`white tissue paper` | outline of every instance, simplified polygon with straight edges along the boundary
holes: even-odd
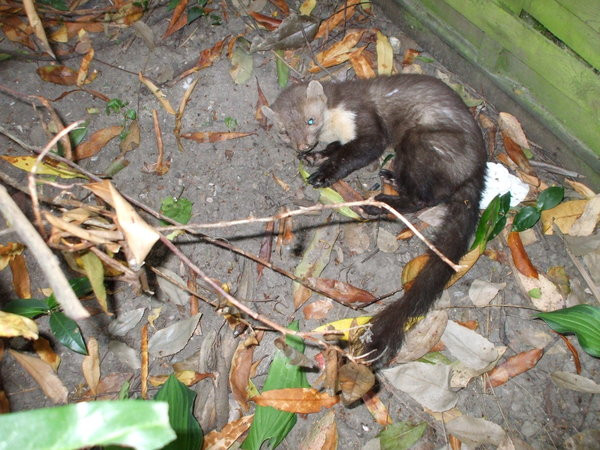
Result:
[[[515,207],[526,198],[529,191],[529,186],[517,177],[509,173],[508,169],[503,164],[488,162],[487,167],[485,181],[485,186],[480,203],[480,209],[482,210],[486,208],[496,195],[505,193],[510,191],[511,195],[510,207]]]

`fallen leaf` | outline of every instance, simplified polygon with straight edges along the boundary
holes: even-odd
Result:
[[[189,0],[182,0],[178,2],[173,10],[173,13],[169,22],[169,25],[164,33],[162,38],[164,39],[168,37],[172,34],[180,29],[187,24],[187,19],[186,8],[188,4]]]
[[[580,392],[596,394],[600,393],[600,385],[590,379],[577,374],[561,371],[556,371],[551,374],[551,378],[555,385],[559,387]]]
[[[352,362],[348,362],[341,367],[338,372],[338,382],[342,400],[345,405],[349,405],[361,398],[372,389],[375,383],[375,377],[372,371],[365,365]]]
[[[253,55],[249,52],[250,46],[249,42],[244,38],[237,38],[233,40],[234,44],[232,54],[230,58],[231,63],[231,67],[229,71],[231,77],[235,83],[239,85],[244,84],[249,80],[252,75],[253,69]]]
[[[349,60],[358,78],[363,79],[367,79],[374,78],[376,74],[370,59],[364,51],[359,53],[351,53]]]
[[[390,360],[390,365],[404,363],[416,360],[428,353],[440,340],[445,330],[448,319],[448,313],[444,310],[433,310],[426,315],[424,319],[419,321],[407,331],[401,348],[397,354]]]
[[[83,254],[79,259],[87,277],[90,281],[92,288],[101,307],[104,312],[108,312],[107,296],[106,289],[104,285],[104,267],[101,261],[97,255],[90,251]]]
[[[500,112],[498,118],[498,123],[500,130],[503,134],[508,136],[511,140],[522,148],[530,149],[528,141],[524,132],[517,118],[509,113],[504,112]]]
[[[87,53],[82,59],[79,70],[78,70],[76,82],[77,86],[81,86],[90,82],[96,77],[96,72],[92,72],[92,75],[89,75],[89,66],[94,56],[94,49],[90,48]]]
[[[330,408],[339,402],[338,396],[331,396],[326,393],[322,393],[312,388],[285,388],[283,389],[277,389],[266,391],[259,395],[252,397],[252,401],[261,406],[269,406],[282,411],[304,414],[316,413],[320,412],[322,408]]]
[[[569,234],[571,227],[575,222],[583,213],[589,200],[573,200],[564,202],[554,208],[542,211],[541,216],[542,230],[544,234],[549,235],[553,234],[553,224],[556,224],[557,226],[563,234]]]
[[[61,357],[56,353],[54,351],[51,346],[49,341],[43,337],[38,337],[33,343],[33,347],[36,353],[40,359],[47,363],[52,367],[55,372],[57,371],[61,361]]]
[[[22,243],[14,242],[8,242],[5,244],[0,246],[0,270],[3,270],[16,256],[21,255],[25,248],[25,247]]]
[[[507,241],[509,249],[510,249],[513,262],[519,272],[527,277],[534,278],[538,278],[538,272],[531,262],[524,247],[520,238],[519,232],[513,231],[508,234]]]
[[[564,179],[576,192],[582,196],[587,199],[590,199],[596,195],[594,191],[584,184],[573,180],[568,179]]]
[[[236,139],[257,134],[253,132],[195,132],[191,133],[182,134],[181,137],[186,139],[190,139],[195,141],[199,143],[210,143],[219,142],[227,140]]]
[[[533,368],[541,358],[544,352],[542,348],[522,352],[509,358],[503,363],[487,373],[488,374],[486,386],[496,387],[504,384],[512,378]]]
[[[153,83],[148,79],[143,76],[140,71],[138,74],[139,81],[146,85],[151,92],[157,99],[161,104],[167,113],[175,115],[175,111],[170,104],[164,93]]]
[[[376,394],[372,390],[362,396],[366,407],[373,416],[378,424],[382,426],[386,426],[393,423],[390,415],[388,409],[381,400],[380,396]]]
[[[584,210],[580,217],[576,220],[570,228],[569,235],[574,236],[588,236],[593,233],[600,219],[600,194],[599,194],[588,200]]]
[[[299,446],[302,450],[336,450],[338,447],[338,434],[334,411],[330,410],[321,418],[311,426],[306,436],[304,436]]]
[[[299,9],[300,14],[303,15],[309,16],[316,5],[316,0],[304,0]]]
[[[530,299],[536,308],[542,311],[553,311],[564,307],[564,299],[555,284],[546,278],[543,274],[539,274],[537,279],[526,276],[515,270],[515,275],[525,294],[529,296]],[[532,292],[538,292],[539,295],[533,296],[531,294]]]
[[[229,384],[233,397],[241,407],[243,411],[248,411],[249,407],[248,402],[248,392],[247,388],[249,383],[253,356],[255,347],[258,345],[258,340],[253,336],[243,341],[240,341],[235,351],[231,361],[231,365],[229,373]]]
[[[123,129],[121,126],[112,126],[97,131],[90,136],[86,141],[75,148],[74,157],[76,161],[91,157],[95,155],[106,146],[107,143],[114,138],[120,135]]]
[[[44,52],[48,53],[53,59],[57,59],[51,48],[48,41],[44,28],[43,24],[41,20],[36,11],[33,0],[23,0],[23,5],[30,25],[33,29],[36,37],[37,37],[42,48]]]
[[[377,71],[378,75],[391,75],[393,68],[393,50],[390,43],[388,38],[379,31],[375,34],[377,35],[376,49],[377,53]]]
[[[504,147],[509,157],[516,163],[519,168],[529,175],[534,175],[534,172],[528,160],[520,146],[516,143],[507,135],[503,134],[503,139]]]
[[[483,369],[498,359],[500,355],[498,350],[492,342],[475,332],[459,325],[455,322],[450,320],[447,324],[446,328],[443,334],[442,340],[452,355],[467,366],[474,369]]]
[[[305,319],[308,320],[310,319],[317,320],[327,317],[328,312],[332,309],[333,305],[332,301],[328,299],[323,299],[312,302],[303,308],[303,314]]]
[[[248,15],[255,19],[256,22],[267,30],[270,31],[276,30],[281,24],[282,20],[253,11],[248,11]]]
[[[71,169],[70,167],[63,163],[57,163],[52,160],[47,159],[46,162],[39,164],[37,168],[36,174],[43,175],[51,175],[66,179],[77,178],[87,178],[87,177]],[[16,167],[27,172],[31,172],[37,158],[33,156],[12,156],[0,155],[4,160]]]
[[[40,387],[46,396],[50,398],[53,402],[63,404],[67,402],[68,391],[62,382],[54,372],[52,367],[47,363],[38,358],[34,357],[9,349],[9,352],[18,363],[31,375]]]
[[[420,55],[422,52],[418,50],[410,48],[406,49],[403,56],[402,65],[404,67],[412,65],[414,62],[416,57]]]
[[[97,395],[97,389],[100,378],[100,364],[98,350],[98,343],[94,337],[90,337],[87,343],[88,355],[84,356],[82,363],[82,371],[89,388],[93,395]]]
[[[289,6],[287,4],[285,0],[269,0],[272,4],[278,8],[284,15],[288,15],[290,12]]]
[[[349,340],[350,332],[354,331],[358,328],[366,328],[365,325],[369,323],[373,316],[361,316],[359,317],[342,319],[322,325],[312,331],[327,334],[326,331],[331,331],[333,335],[337,336],[341,340]]]
[[[204,437],[202,450],[221,450],[230,448],[235,442],[241,436],[248,430],[253,420],[254,415],[247,415],[249,416],[244,416],[237,420],[229,423],[220,431],[214,430],[207,433]]]
[[[463,442],[473,448],[483,444],[500,445],[506,436],[506,432],[498,425],[490,421],[480,418],[476,418],[463,415],[445,424],[446,432],[455,436]]]
[[[357,4],[360,3],[360,0],[347,0],[336,12],[326,20],[322,22],[315,36],[315,40],[323,37],[326,35],[339,25],[340,23],[349,21],[353,15]]]
[[[27,339],[33,340],[38,339],[38,329],[36,323],[32,320],[26,317],[19,315],[2,311],[0,311],[0,337],[8,338],[11,337],[21,336]]]
[[[347,33],[346,35],[341,41],[337,42],[325,50],[316,55],[316,61],[323,67],[331,67],[343,63],[349,59],[354,49],[355,45],[359,42],[365,30],[357,30]],[[314,73],[320,71],[322,68],[312,63],[309,69],[309,72]],[[358,50],[363,51],[364,47]]]
[[[376,300],[376,297],[367,291],[356,287],[350,284],[337,280],[310,277],[305,280],[310,286],[332,298],[343,304],[348,305],[355,303],[369,304]]]
[[[125,139],[121,140],[119,146],[121,153],[125,153],[133,150],[139,147],[141,137],[140,136],[140,129],[138,120],[137,119],[130,122],[127,128]]]
[[[111,340],[108,346],[108,351],[114,355],[118,360],[120,362],[126,365],[130,368],[135,371],[139,371],[141,368],[141,362],[139,352],[121,341]]]
[[[36,69],[36,72],[41,79],[45,81],[60,85],[69,86],[77,85],[77,80],[78,72],[69,67],[61,65],[48,65],[46,66],[41,66]]]
[[[197,326],[201,316],[201,312],[189,318],[178,321],[169,326],[158,331],[151,337],[148,343],[149,352],[155,356],[160,357],[168,356],[176,353],[183,349],[188,342]]]
[[[265,224],[265,228],[264,237],[261,243],[258,256],[261,259],[265,261],[270,261],[271,259],[274,233],[274,222],[270,221]],[[257,279],[261,278],[265,266],[262,264],[257,264]]]
[[[482,307],[489,305],[490,303],[496,296],[500,290],[506,288],[506,283],[492,283],[476,278],[470,286],[468,295],[470,299],[475,306]]]
[[[31,292],[30,279],[24,255],[18,254],[11,259],[9,263],[12,275],[13,286],[18,297],[24,299],[31,298]]]

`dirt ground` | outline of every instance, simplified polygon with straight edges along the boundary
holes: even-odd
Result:
[[[150,49],[131,27],[91,36],[96,53],[92,65],[101,72],[89,88],[125,102],[137,112],[141,129],[140,147],[125,155],[129,165],[111,178],[120,191],[157,210],[165,196],[184,197],[193,201],[193,223],[208,223],[274,215],[284,207],[291,209],[318,203],[319,193],[299,178],[297,158],[270,133],[260,128],[255,118],[258,82],[271,103],[279,93],[273,52],[255,52],[253,75],[245,84],[236,85],[229,74],[231,62],[224,56],[196,74],[173,84],[172,79],[195,63],[201,50],[208,48],[227,36],[246,32],[250,38],[257,34],[229,4],[213,4],[224,24],[213,26],[205,16],[165,39],[161,38],[171,16],[163,1],[142,18],[155,36],[156,48]],[[600,428],[600,397],[559,387],[550,378],[555,371],[575,372],[573,358],[562,339],[539,320],[533,320],[532,304],[514,278],[505,241],[497,237],[488,247],[504,255],[503,263],[483,256],[464,278],[447,290],[437,306],[447,310],[452,321],[477,321],[477,331],[496,345],[508,346],[503,359],[523,351],[544,347],[544,355],[535,367],[492,391],[484,389],[481,376],[459,391],[456,408],[466,415],[494,422],[512,436],[536,448],[563,448],[568,437]],[[379,296],[401,289],[400,274],[403,266],[426,248],[417,238],[399,242],[397,249],[387,249],[380,239],[406,228],[393,220],[361,223],[326,211],[293,218],[294,240],[271,254],[271,263],[293,272],[315,232],[324,227],[339,227],[339,232],[323,277],[345,281]],[[329,321],[377,312],[388,299],[359,312],[335,303],[324,320],[305,319],[302,308],[294,312],[291,280],[266,268],[261,279],[256,280],[256,264],[235,253],[186,234],[175,239],[180,250],[211,277],[229,285],[233,293],[258,312],[282,325],[299,318],[301,330],[309,330]],[[102,376],[117,373],[132,374],[132,392],[139,392],[139,372],[115,350],[117,341],[139,351],[141,327],[158,307],[162,309],[149,334],[189,316],[189,306],[177,305],[158,287],[156,295],[138,294],[126,284],[108,281],[110,316],[100,312],[94,300],[83,303],[96,314],[79,324],[85,338],[95,337],[99,342]],[[227,387],[230,360],[239,340],[211,306],[200,303],[200,327],[182,351],[170,357],[150,359],[150,375],[170,374],[172,363],[188,360],[201,372],[218,372],[218,380],[204,379],[192,387],[198,394],[195,411],[205,433],[238,418],[240,412]],[[250,137],[214,143],[183,142],[184,151],[179,151],[173,133],[174,119],[138,79],[138,71],[156,82],[172,104],[177,106],[192,78],[200,79],[183,116],[182,131],[229,131],[233,118],[237,123],[233,131],[254,132]],[[563,266],[570,280],[571,293],[566,304],[596,303],[559,237],[542,235],[538,226],[533,230],[537,240],[526,247],[530,258],[541,274],[556,266]],[[428,426],[419,448],[437,448],[447,444],[447,430],[412,398],[381,378],[377,390],[393,421],[427,422]],[[43,147],[48,140],[41,123],[47,116],[19,99],[0,92],[0,125],[10,134],[31,145]],[[42,81],[35,70],[47,61],[15,59],[0,62],[0,84],[18,93],[55,99],[71,88]],[[11,357],[0,359],[0,379],[13,411],[52,406],[37,385]],[[362,448],[382,430],[361,401],[351,407],[334,406],[341,448]],[[81,119],[88,120],[90,132],[121,123],[119,116],[104,114],[105,102],[84,92],[76,92],[52,103],[66,124]],[[264,237],[264,224],[253,223],[209,230],[205,233],[257,256]],[[376,28],[400,42],[395,59],[399,71],[405,49],[420,47],[397,30],[375,7],[372,16],[357,14],[347,27]],[[53,346],[63,359],[57,374],[76,401],[85,383],[81,370],[81,356],[54,342]],[[476,308],[468,297],[469,288],[475,280],[506,284],[492,301],[494,307]],[[162,177],[144,170],[158,157],[151,111],[157,110],[170,170]],[[263,384],[274,349],[275,333],[267,333],[253,358],[260,363],[253,381],[258,388]],[[187,280],[190,275],[175,255],[157,244],[146,265],[169,268]],[[116,139],[94,157],[80,161],[81,167],[102,175],[119,153]],[[297,424],[280,447],[297,449],[322,413],[300,416]],[[346,181],[363,194],[379,184],[377,167],[370,166],[351,175]],[[120,337],[109,331],[109,325],[126,312],[144,308],[144,319]],[[582,351],[574,336],[567,337],[579,352],[583,376],[600,381],[600,362]],[[26,255],[34,296],[47,284],[33,258]],[[3,155],[22,155],[28,152],[2,133],[0,143]],[[422,71],[434,75],[447,72],[423,50]],[[2,302],[15,297],[8,270],[1,273]],[[2,161],[0,170],[26,187],[26,175]],[[324,19],[335,11],[335,2],[320,2],[313,14]],[[24,210],[30,211],[28,197],[13,189],[13,197]],[[313,48],[316,53],[342,37],[341,30]],[[546,182],[564,184],[563,177],[537,171]],[[7,345],[29,352],[32,345],[14,338]],[[69,53],[62,62],[76,68],[81,57]],[[351,68],[333,71],[339,78],[355,76]],[[49,336],[47,318],[37,320],[43,335]],[[57,195],[56,186],[39,186],[45,195]],[[495,120],[497,112],[487,102],[482,110]],[[70,193],[81,200],[88,194],[77,186]],[[3,37],[0,46],[15,52],[18,48]],[[468,87],[469,79],[459,80],[448,74],[452,81]],[[312,358],[319,350],[309,346],[306,352]],[[268,3],[262,12],[269,15],[275,8]],[[16,239],[4,234],[1,243]],[[296,50],[307,60],[307,49]],[[308,381],[315,382],[317,373],[311,373]],[[579,448],[600,447],[597,442]],[[151,224],[157,221],[143,214]],[[322,298],[314,294],[309,302]]]

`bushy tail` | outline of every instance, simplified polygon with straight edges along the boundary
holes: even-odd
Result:
[[[365,345],[367,351],[372,351],[368,359],[379,358],[375,364],[379,365],[384,364],[396,355],[403,342],[406,325],[411,318],[426,314],[442,292],[453,273],[453,269],[430,250],[428,262],[415,279],[410,289],[404,293],[404,296],[388,306],[377,314],[372,321],[371,338]],[[446,256],[455,263],[465,254],[472,234],[477,223],[480,183],[473,181],[462,186],[446,204],[447,210],[443,224],[437,232],[432,243]]]

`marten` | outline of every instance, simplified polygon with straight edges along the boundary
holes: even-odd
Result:
[[[314,187],[325,187],[376,160],[390,147],[396,151],[392,171],[383,171],[382,175],[393,180],[398,195],[378,194],[374,200],[384,202],[401,213],[410,213],[439,204],[445,205],[446,209],[443,225],[433,238],[433,244],[454,263],[465,254],[478,220],[480,195],[484,185],[486,153],[481,130],[461,98],[443,82],[431,76],[411,74],[403,74],[362,80],[322,83],[315,81],[293,85],[283,91],[270,107],[263,106],[262,111],[273,124],[284,142],[299,152],[297,157],[318,168],[307,179]],[[368,357],[382,365],[395,356],[403,341],[405,328],[410,319],[427,313],[441,293],[454,270],[430,250],[428,261],[403,296],[375,315],[370,331],[363,339]],[[366,205],[366,214],[380,214],[381,209]],[[328,145],[321,151],[313,151],[319,141]]]

